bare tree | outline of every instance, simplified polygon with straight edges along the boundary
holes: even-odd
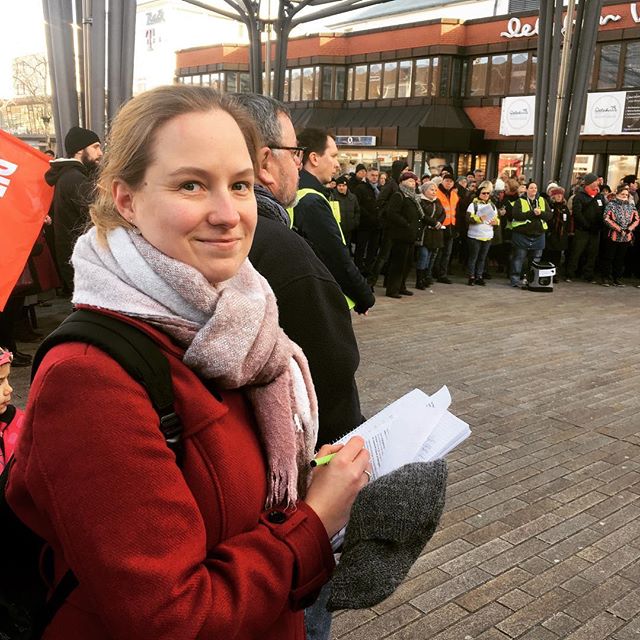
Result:
[[[278,100],[283,98],[289,34],[293,29],[301,24],[367,7],[386,3],[393,0],[278,0],[278,13],[275,19],[260,19],[261,0],[223,0],[232,9],[229,11],[213,7],[199,0],[183,0],[189,3],[217,14],[243,23],[248,31],[250,47],[250,72],[252,92],[263,93],[262,71],[263,67],[261,35],[267,25],[272,23],[276,36],[273,94]],[[323,7],[315,12],[308,9]]]

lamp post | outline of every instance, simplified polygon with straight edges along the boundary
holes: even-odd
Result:
[[[43,123],[45,131],[46,144],[46,148],[49,149],[51,148],[50,139],[49,125],[51,120],[51,116],[47,114],[44,110],[41,116],[41,119]]]

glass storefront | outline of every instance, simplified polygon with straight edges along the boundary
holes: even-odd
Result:
[[[339,153],[338,158],[341,168],[341,174],[347,174],[351,172],[355,172],[355,167],[361,163],[367,166],[376,166],[382,171],[390,171],[392,163],[396,160],[408,158],[410,152],[406,150],[370,148],[349,148],[339,147]]]

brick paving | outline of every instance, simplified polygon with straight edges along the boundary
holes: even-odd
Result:
[[[638,342],[640,291],[633,287],[609,288],[579,283],[560,283],[552,295],[511,289],[504,279],[491,280],[486,288],[466,287],[458,277],[454,285],[435,284],[433,289],[398,301],[380,296],[369,317],[354,319],[362,360],[358,376],[364,413],[369,416],[416,386],[430,394],[446,383],[453,397],[452,411],[470,424],[473,435],[450,455],[447,505],[439,529],[403,583],[391,597],[372,609],[336,613],[333,634],[334,640],[558,640],[627,640],[640,637],[640,352]],[[59,303],[40,312],[45,331],[61,317],[66,309]],[[24,402],[28,375],[25,370],[16,370],[17,404]]]

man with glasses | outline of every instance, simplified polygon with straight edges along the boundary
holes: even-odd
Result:
[[[305,148],[297,195],[297,204],[290,210],[293,215],[293,228],[309,241],[316,254],[329,270],[340,286],[350,308],[362,315],[376,302],[369,286],[355,265],[346,246],[339,224],[339,204],[331,201],[331,192],[323,186],[341,169],[337,159],[338,151],[334,139],[323,130],[309,128],[302,131],[298,137],[299,144]]]

